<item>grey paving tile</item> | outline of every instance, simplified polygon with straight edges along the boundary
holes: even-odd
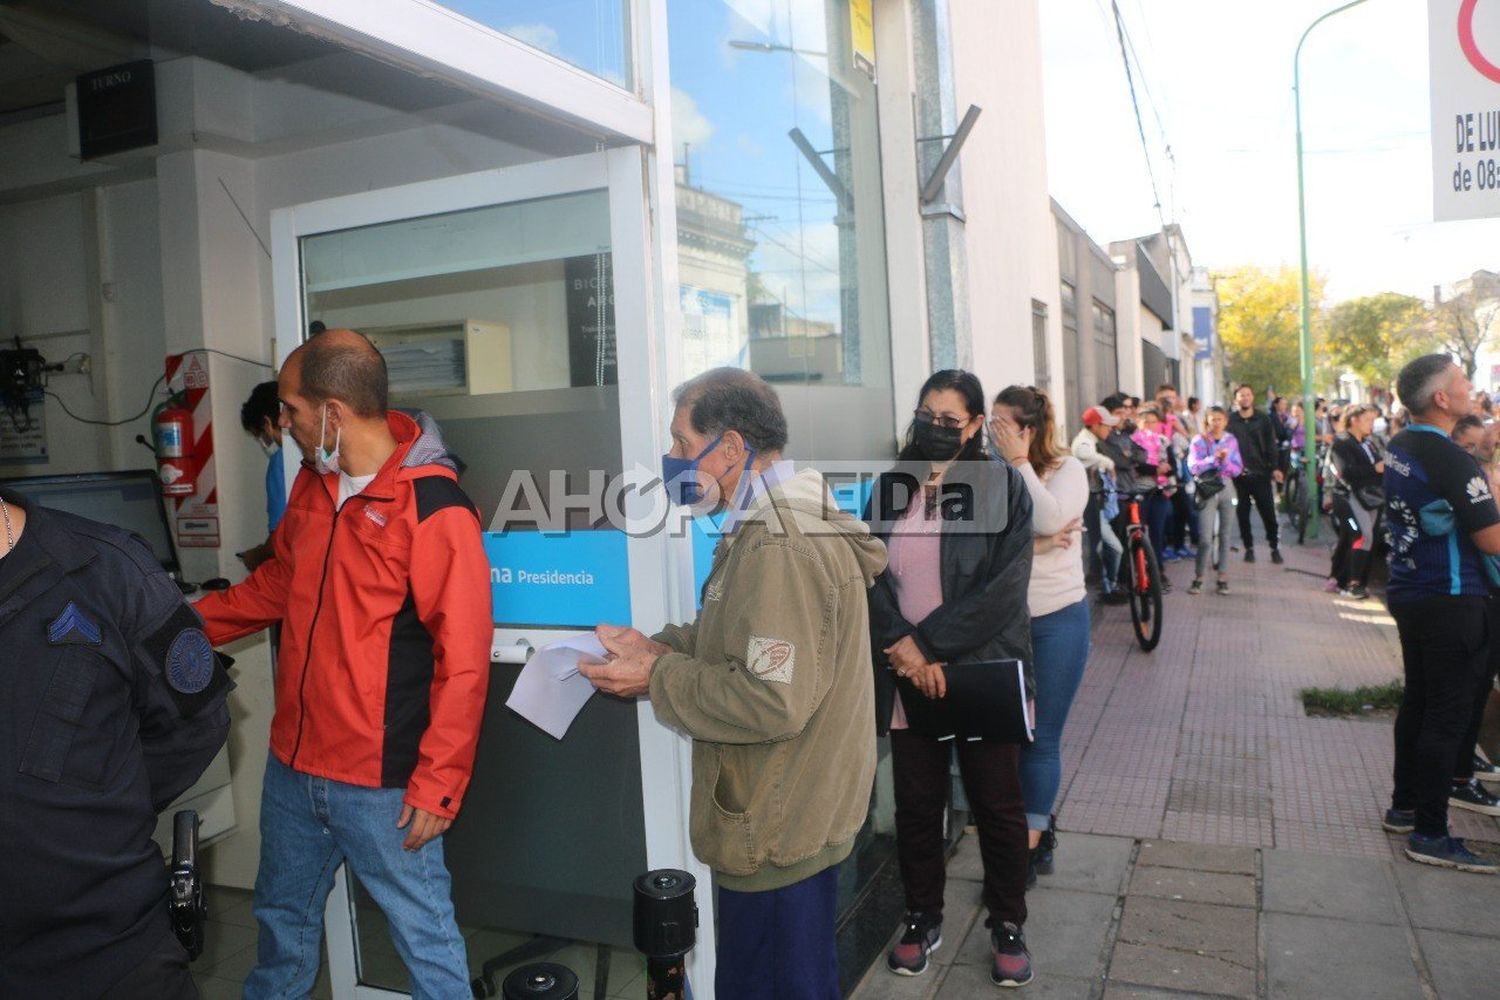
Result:
[[[1423,995],[1404,928],[1271,912],[1265,916],[1267,996],[1292,999],[1325,1000],[1330,997],[1358,997],[1370,1000],[1405,1000]]]
[[[1252,908],[1256,905],[1256,893],[1254,877],[1248,875],[1230,874],[1138,865],[1133,871],[1128,893],[1134,895]]]
[[[1500,936],[1500,922],[1475,920],[1476,914],[1500,914],[1500,877],[1445,870],[1412,862],[1403,858],[1392,866],[1413,925],[1420,928],[1471,933],[1477,930],[1490,936]]]
[[[902,976],[890,972],[884,967],[883,958],[872,967],[850,995],[850,1000],[930,1000],[937,992],[947,972],[947,967],[932,966],[927,973],[917,977]]]
[[[1034,889],[1027,893],[1028,920],[1024,929],[1028,947],[1039,975],[1088,979],[1101,975],[1105,966],[1105,947],[1117,899],[1109,896],[1053,889]],[[953,960],[956,964],[987,965],[990,960],[989,930],[978,919]]]
[[[983,870],[977,834],[964,833],[947,865],[947,874],[949,879],[961,879],[978,882],[983,880]]]
[[[990,982],[988,965],[966,965],[953,966],[936,995],[937,1000],[968,1000],[1009,992],[998,988]],[[1038,966],[1034,980],[1020,992],[1027,998],[1042,997],[1060,1000],[1088,1000],[1093,985],[1091,981],[1047,975]]]
[[[1442,1000],[1493,1000],[1500,988],[1497,984],[1497,957],[1500,951],[1494,939],[1438,931],[1418,930],[1417,936],[1435,987]]]
[[[1160,947],[1213,958],[1254,971],[1257,961],[1256,912],[1247,909],[1133,896],[1127,898],[1120,925],[1119,942]],[[1168,985],[1151,981],[1149,985]]]
[[[1252,998],[1256,996],[1256,971],[1210,955],[1156,946],[1121,942],[1116,948],[1110,966],[1109,974],[1112,981],[1137,985],[1161,987],[1169,990],[1207,993],[1217,996]]]
[[[1231,874],[1253,875],[1255,871],[1255,849],[1248,847],[1174,842],[1152,840],[1143,842],[1137,860],[1137,865],[1145,865]]]
[[[200,974],[195,972],[193,978],[198,989],[201,1000],[240,1000],[243,988],[243,983]]]
[[[210,920],[205,925],[205,944],[203,952],[194,964],[195,969],[202,969],[208,975],[215,975],[214,969],[229,959],[248,951],[253,955],[258,933],[252,928]]]
[[[1058,835],[1059,841],[1055,856],[1055,872],[1040,878],[1039,887],[1094,892],[1115,896],[1123,890],[1135,843],[1133,838],[1061,831]]]
[[[1104,1000],[1217,1000],[1212,995],[1172,990],[1163,990],[1126,984],[1109,983],[1106,987],[1103,996]]]
[[[1265,911],[1343,918],[1378,924],[1395,924],[1405,922],[1392,876],[1390,861],[1273,850],[1263,853],[1263,891]]]

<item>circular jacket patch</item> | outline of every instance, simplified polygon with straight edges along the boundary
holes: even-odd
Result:
[[[194,628],[185,629],[176,636],[168,650],[165,667],[168,681],[172,688],[184,694],[198,694],[208,686],[213,677],[214,655],[211,645],[204,631]]]

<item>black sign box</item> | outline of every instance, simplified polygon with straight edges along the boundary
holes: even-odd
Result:
[[[564,259],[571,385],[575,387],[617,384],[618,372],[611,253],[604,252],[597,254]]]
[[[81,159],[87,160],[131,149],[156,145],[158,134],[153,64],[149,59],[116,66],[79,76],[76,81]]]

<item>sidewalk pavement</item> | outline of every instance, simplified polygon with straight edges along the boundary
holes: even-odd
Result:
[[[1255,566],[1231,553],[1231,596],[1186,596],[1193,567],[1177,561],[1165,567],[1177,590],[1166,598],[1163,642],[1149,655],[1135,647],[1127,609],[1097,607],[1092,656],[1065,734],[1057,871],[1028,894],[1027,936],[1038,976],[1025,994],[1044,997],[1113,998],[1193,995],[1243,997],[1474,998],[1500,996],[1500,878],[1416,866],[1401,854],[1405,838],[1385,834],[1378,825],[1388,801],[1392,758],[1391,721],[1306,718],[1297,695],[1300,688],[1380,684],[1400,677],[1395,625],[1378,598],[1357,602],[1321,592],[1328,557],[1322,545],[1286,548],[1287,566],[1274,566],[1262,545]],[[979,905],[980,866],[974,837],[964,837],[951,863],[943,946],[922,978],[895,977],[878,960],[852,995],[860,1000],[989,996],[987,935]],[[1500,843],[1497,820],[1453,809],[1453,835]]]

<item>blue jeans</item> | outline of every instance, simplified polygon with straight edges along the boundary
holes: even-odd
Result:
[[[410,975],[415,1000],[470,1000],[466,948],[455,921],[450,880],[443,858],[442,837],[435,838],[413,853],[402,849],[406,831],[395,827],[403,806],[404,789],[366,788],[295,772],[269,754],[263,788],[260,823],[262,842],[253,909],[259,928],[257,965],[244,984],[244,1000],[307,998],[317,976],[325,906],[338,866],[345,861],[387,917],[394,944]]]
[[[1036,722],[1033,742],[1022,747],[1020,775],[1028,826],[1033,831],[1047,829],[1060,786],[1062,769],[1060,748],[1063,729],[1086,665],[1090,646],[1090,620],[1087,600],[1083,600],[1055,612],[1031,619],[1036,699]]]
[[[751,893],[718,888],[718,929],[715,992],[719,1000],[840,1000],[836,941],[838,864],[824,871],[779,889]]]

